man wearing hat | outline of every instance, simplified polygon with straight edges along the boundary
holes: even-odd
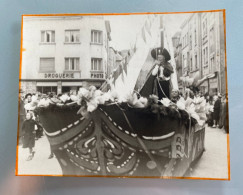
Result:
[[[169,52],[164,48],[158,47],[160,48],[155,48],[151,51],[151,55],[155,61],[155,62],[152,68],[149,73],[146,81],[144,85],[140,91],[140,94],[145,97],[147,97],[152,94],[157,95],[159,99],[159,100],[163,98],[169,98],[170,100],[170,94],[172,89],[171,80],[171,74],[175,72],[174,71],[172,65],[168,62],[171,58]]]

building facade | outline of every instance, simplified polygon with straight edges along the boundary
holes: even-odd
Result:
[[[25,16],[23,22],[23,41],[22,45],[23,49],[22,53],[21,84],[21,88],[27,93],[33,93],[37,92],[46,93],[52,92],[56,94],[73,91],[77,91],[80,86],[87,85],[94,85],[100,87],[107,77],[107,72],[109,49],[110,33],[111,31],[109,22],[104,20],[103,16],[45,16],[37,17]]]
[[[223,12],[206,12],[204,13],[195,13],[190,16],[181,26],[182,62],[182,67],[183,73],[193,78],[200,79],[206,76],[210,75],[209,79],[204,82],[200,87],[204,93],[208,93],[212,95],[219,93],[226,93],[225,63],[225,56],[224,35]]]
[[[182,47],[181,36],[181,32],[177,32],[172,38],[172,42],[174,51],[174,57],[176,65],[177,77],[178,84],[179,90],[183,90],[182,80],[181,82],[180,78],[183,76],[182,57]]]

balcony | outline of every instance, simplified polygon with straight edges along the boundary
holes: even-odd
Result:
[[[92,71],[91,69],[90,74],[90,78],[93,79],[104,79],[104,72],[102,71]]]

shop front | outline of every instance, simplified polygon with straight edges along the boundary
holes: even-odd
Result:
[[[220,90],[219,89],[219,81],[217,72],[216,72],[212,74],[211,73],[208,79],[203,82],[200,86],[200,90],[204,93],[207,93],[212,96],[212,95],[216,95],[218,94]]]
[[[22,80],[21,83],[21,89],[26,93],[31,93],[33,94],[38,92],[42,94],[50,94],[48,93],[57,94],[70,93],[75,94],[77,93],[80,87],[87,87],[92,85],[96,87],[98,89],[102,85],[105,80],[103,79],[99,79],[93,80],[95,79],[80,80],[82,79],[76,80],[63,80],[65,79],[59,80],[48,80],[50,79],[45,80],[41,79],[43,80],[37,80],[33,81],[27,80]]]

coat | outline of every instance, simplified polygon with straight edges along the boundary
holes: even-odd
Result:
[[[24,121],[22,126],[23,138],[23,148],[33,148],[35,145],[35,125],[37,125],[37,123],[32,119],[28,120],[26,120]]]
[[[158,96],[160,100],[161,99],[165,97],[165,96],[166,95],[169,99],[170,97],[170,93],[172,89],[171,79],[167,81],[162,81],[157,79],[157,74],[156,76],[152,75],[152,72],[154,68],[156,65],[154,65],[149,72],[146,80],[144,85],[141,89],[139,93],[140,93],[140,95],[144,97],[148,97],[153,94]],[[160,88],[160,86],[161,86],[165,94],[165,95],[164,95]]]
[[[19,135],[20,137],[23,136],[23,133],[21,128],[25,119],[25,111],[24,106],[24,102],[20,97],[19,104],[19,128],[20,126],[19,131]]]
[[[221,100],[219,99],[217,99],[214,104],[214,106],[213,119],[217,121],[219,120],[221,107]]]

